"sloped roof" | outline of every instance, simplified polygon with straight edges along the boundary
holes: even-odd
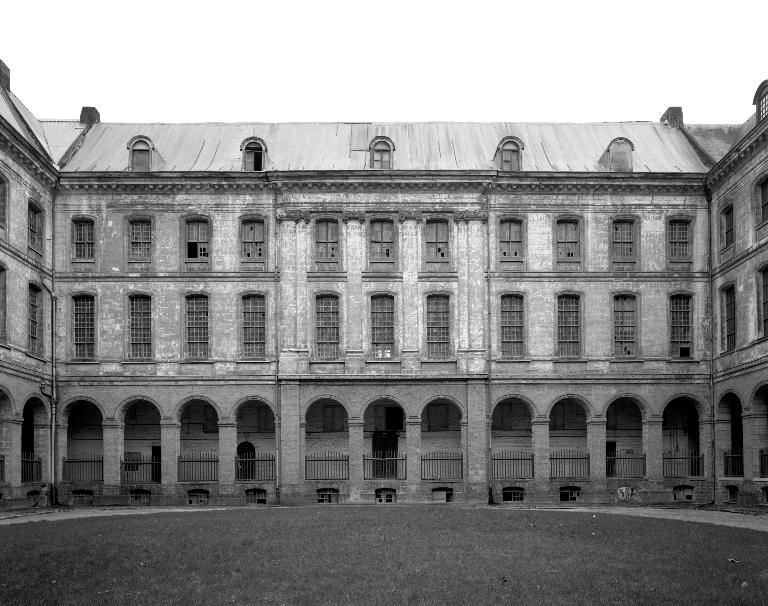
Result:
[[[49,147],[52,158],[57,164],[60,163],[63,156],[68,150],[72,144],[85,130],[86,126],[77,120],[42,120],[41,122]]]
[[[737,143],[755,126],[755,116],[753,115],[742,124],[701,124],[687,125],[683,126],[689,134],[703,150],[711,157],[713,161],[717,162]]]
[[[267,170],[295,171],[308,170],[364,170],[370,161],[366,143],[376,136],[388,136],[395,144],[393,167],[397,170],[491,170],[497,146],[503,137],[514,136],[523,141],[522,166],[523,171],[542,171],[605,172],[598,160],[612,140],[618,137],[628,138],[634,145],[633,172],[705,173],[707,169],[683,133],[666,125],[648,122],[593,123],[581,124],[556,123],[460,123],[426,122],[422,123],[224,123],[156,124],[99,123],[94,125],[62,171],[129,171],[128,142],[135,136],[147,136],[154,145],[152,171],[241,171],[242,162],[241,143],[249,137],[257,137],[265,142],[268,152]]]

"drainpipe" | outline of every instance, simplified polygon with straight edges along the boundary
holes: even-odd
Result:
[[[279,268],[280,248],[279,228],[277,218],[278,184],[272,183],[273,200],[275,267],[273,312],[273,325],[275,329],[275,346],[276,350],[275,373],[275,406],[278,416],[279,422],[275,424],[276,430],[275,493],[276,504],[280,506],[281,454],[282,442],[281,438],[282,430],[281,408],[280,371],[280,330],[278,308],[278,301],[280,282]]]
[[[40,283],[50,296],[51,302],[51,328],[50,333],[51,359],[50,364],[51,390],[50,401],[51,407],[50,416],[49,439],[49,472],[50,476],[49,505],[54,505],[58,504],[56,489],[55,475],[56,471],[56,434],[57,400],[56,347],[55,337],[56,333],[57,298],[54,293],[55,283],[55,279],[52,271],[52,287],[48,288],[41,278]]]
[[[485,189],[483,194],[487,216],[486,225],[486,302],[486,338],[485,342],[486,354],[486,425],[487,437],[485,453],[486,459],[486,479],[488,486],[489,500],[489,504],[493,504],[493,498],[491,478],[492,473],[489,473],[493,467],[489,461],[489,455],[492,459],[492,424],[489,426],[487,421],[488,417],[488,412],[491,406],[491,366],[492,360],[491,351],[492,347],[491,326],[491,261],[490,224],[491,220],[490,207],[490,197]]]
[[[711,434],[712,480],[712,503],[716,502],[717,494],[716,429],[715,420],[714,383],[714,356],[716,340],[714,327],[715,323],[714,310],[714,290],[712,242],[712,211],[711,207],[712,197],[711,191],[707,185],[705,176],[704,181],[704,187],[707,204],[708,230],[708,261],[709,291],[708,312],[710,319],[710,358],[709,387],[710,413]]]

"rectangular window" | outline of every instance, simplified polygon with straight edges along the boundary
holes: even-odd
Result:
[[[503,295],[501,299],[501,356],[504,358],[517,358],[524,356],[523,319],[523,299],[521,296],[509,295]]]
[[[575,220],[562,220],[557,222],[556,227],[556,245],[557,263],[564,268],[572,267],[581,262],[580,243],[579,222]]]
[[[94,222],[89,220],[75,220],[73,224],[74,256],[76,260],[91,260],[94,256]]]
[[[669,222],[669,255],[671,261],[690,261],[691,257],[690,230],[690,222],[681,220],[673,220]]]
[[[759,187],[760,196],[761,212],[761,222],[768,221],[768,179],[766,179]],[[764,99],[768,99],[768,95]]]
[[[729,206],[723,210],[721,214],[721,248],[727,248],[733,244],[733,206]]]
[[[522,268],[523,254],[523,235],[522,222],[518,220],[505,220],[500,222],[499,247],[499,258],[502,265],[502,269],[518,269]]]
[[[427,298],[427,356],[431,358],[443,358],[450,356],[450,324],[449,297],[445,295],[432,295]]]
[[[636,269],[637,255],[637,251],[635,239],[635,222],[628,220],[618,220],[613,222],[612,237],[612,249],[613,269],[620,271],[630,271]]]
[[[327,359],[335,359],[339,357],[340,349],[339,318],[339,312],[338,297],[334,296],[318,296],[316,299],[316,335],[317,357]]]
[[[151,221],[143,220],[138,220],[129,222],[129,261],[149,262],[151,258],[152,234]]]
[[[633,357],[637,355],[636,321],[637,316],[636,301],[635,296],[629,295],[618,295],[614,297],[614,355],[617,357]]]
[[[203,295],[194,295],[186,297],[186,357],[194,359],[206,359],[209,357],[208,304],[208,297]]]
[[[735,348],[736,336],[736,316],[735,287],[729,286],[723,292],[723,312],[724,345],[726,351],[731,351]]]
[[[446,271],[450,269],[449,236],[449,225],[447,221],[428,221],[426,224],[426,268],[430,271]]]
[[[342,406],[333,404],[323,404],[323,432],[337,432],[346,431],[347,427],[346,425],[347,416],[345,410]]]
[[[690,295],[673,295],[670,299],[670,342],[671,356],[675,358],[690,358],[692,354],[691,299]]]
[[[241,246],[242,244],[241,256],[244,261],[263,261],[264,259],[266,250],[265,245],[265,235],[264,222],[260,220],[244,220],[241,224]]]
[[[9,186],[7,182],[0,176],[0,227],[7,227],[7,218],[6,220],[9,192]]]
[[[144,295],[136,295],[129,298],[129,358],[135,360],[148,360],[152,358],[152,330],[151,307],[151,297]]]
[[[209,255],[209,222],[202,220],[191,220],[186,222],[186,260],[207,262]]]
[[[86,295],[74,297],[73,302],[73,322],[74,344],[74,357],[77,359],[94,359],[94,354],[95,333],[94,326],[95,319],[94,316],[94,297]]]
[[[7,292],[6,279],[7,273],[4,268],[0,267],[0,342],[5,343],[7,338],[6,327],[7,297]]]
[[[768,337],[768,269],[762,270],[762,312],[763,336]]]
[[[394,332],[394,298],[390,296],[376,296],[371,298],[371,345],[373,358],[391,358],[394,354],[395,337]]]
[[[42,290],[32,284],[30,284],[28,290],[28,350],[32,353],[41,354],[43,350],[43,326],[44,328]]]
[[[43,212],[35,205],[31,203],[28,206],[28,247],[38,254],[42,254],[43,234],[44,229],[43,224]]]
[[[242,297],[243,315],[243,353],[246,358],[264,358],[266,347],[266,308],[265,297],[261,295],[247,295]]]
[[[394,237],[394,229],[392,221],[376,220],[370,222],[370,232],[369,251],[371,268],[389,271],[394,269],[395,254]]]
[[[579,357],[581,352],[580,349],[580,299],[578,295],[560,295],[558,299],[558,356],[563,357]]]
[[[338,268],[339,258],[338,222],[334,220],[322,220],[315,223],[315,244],[316,262],[318,270],[333,270]]]

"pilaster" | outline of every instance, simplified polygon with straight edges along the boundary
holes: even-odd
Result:
[[[218,426],[219,448],[219,464],[218,468],[219,484],[224,492],[231,492],[235,481],[235,460],[237,445],[237,423],[233,421],[221,421]]]
[[[165,494],[175,494],[178,477],[178,463],[180,444],[180,424],[176,421],[161,421],[160,425],[161,441],[161,470],[162,492]]]

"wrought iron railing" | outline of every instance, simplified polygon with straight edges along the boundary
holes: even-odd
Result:
[[[422,454],[421,459],[421,476],[423,480],[460,480],[463,476],[463,453],[460,451],[430,451]]]
[[[364,468],[364,479],[393,479],[402,480],[406,479],[406,457],[405,453],[393,452],[373,452],[371,455],[365,454],[363,458]]]
[[[349,478],[349,456],[347,453],[335,451],[308,452],[305,457],[305,479],[312,480],[345,480]]]
[[[214,482],[218,480],[219,457],[217,452],[188,452],[179,456],[178,463],[178,481],[183,482],[195,481],[202,482]]]
[[[150,456],[144,455],[137,457],[132,457],[126,460],[121,461],[122,484],[138,484],[161,483],[161,462],[158,458],[154,458]]]
[[[241,481],[268,481],[276,479],[275,453],[269,452],[257,452],[243,456],[235,456],[235,479]]]
[[[532,451],[518,450],[503,450],[492,453],[492,475],[494,479],[530,479],[534,477],[534,455]]]
[[[578,450],[558,450],[550,453],[550,478],[588,478],[590,474],[590,462],[589,453]]]
[[[676,451],[663,453],[663,476],[669,478],[698,477],[703,476],[703,468],[704,456],[695,452],[691,453],[684,451]]]
[[[733,449],[723,453],[724,470],[723,473],[724,476],[740,477],[744,475],[744,458],[742,449]]]
[[[64,458],[63,465],[63,478],[67,481],[98,482],[103,481],[103,455],[98,453],[80,453],[74,456]]]
[[[42,470],[42,466],[40,458],[35,455],[34,453],[22,452],[21,457],[22,482],[26,483],[37,482],[41,482]]]
[[[617,453],[606,455],[606,477],[613,478],[642,478],[646,476],[646,459],[645,454],[635,455]]]

